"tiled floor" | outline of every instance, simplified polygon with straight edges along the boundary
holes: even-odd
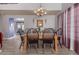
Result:
[[[3,46],[2,50],[1,48],[2,52],[0,52],[0,55],[41,55],[39,54],[44,55],[75,55],[77,54],[73,51],[68,50],[68,49],[63,46],[63,48],[58,47],[58,51],[56,52],[50,48],[49,47],[47,48],[41,49],[43,48],[38,48],[38,49],[33,47],[32,45],[31,49],[30,47],[26,53],[26,51],[22,51],[22,49],[19,49],[20,41],[20,39],[18,35],[15,40],[15,37],[14,39],[4,40],[3,42]]]

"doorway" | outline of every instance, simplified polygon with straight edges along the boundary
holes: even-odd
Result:
[[[16,31],[18,31],[20,29],[25,30],[24,27],[24,18],[17,18],[16,21]]]

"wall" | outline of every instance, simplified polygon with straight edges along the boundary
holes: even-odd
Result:
[[[0,17],[2,18],[2,22],[1,27],[2,25],[2,30],[4,37],[8,36],[5,34],[8,34],[9,30],[9,25],[7,16],[3,15]]]
[[[46,24],[44,24],[44,27],[49,27],[50,25],[51,28],[55,28],[55,24],[54,26],[55,22],[55,16],[53,15],[48,15],[41,17],[37,17],[33,15],[6,15],[7,19],[11,17],[15,18],[16,21],[16,18],[24,18],[24,22],[25,28],[26,28],[36,27],[36,25],[34,24],[37,19],[40,19],[47,20]],[[34,21],[34,22],[33,23],[33,21]]]
[[[72,6],[74,3],[62,3],[62,10],[64,10]]]
[[[0,32],[2,32],[2,20],[0,15]]]
[[[39,18],[34,15],[3,15],[2,17],[3,29],[4,36],[6,37],[6,33],[7,33],[9,29],[9,25],[8,22],[9,18],[14,18],[16,21],[16,18],[24,18],[24,22],[25,28],[33,28],[34,27],[35,28],[36,27],[35,23],[36,25],[35,21],[38,19],[48,20],[45,22],[47,23],[45,23],[43,28],[50,28],[48,27],[56,29],[55,28],[55,15],[48,15],[41,17],[39,17]],[[34,22],[33,23],[33,21],[34,21]],[[16,31],[16,30],[15,29],[15,31]]]
[[[2,32],[4,37],[6,37],[6,32],[7,32],[9,28],[8,27],[8,20],[6,20],[6,16],[0,15],[0,32]]]

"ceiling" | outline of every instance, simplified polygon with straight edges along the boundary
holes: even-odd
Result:
[[[0,14],[3,15],[35,15],[33,10],[39,8],[40,4],[41,3],[13,3],[15,4],[8,3],[10,4],[6,3],[8,4],[4,3],[0,3]],[[42,8],[46,8],[47,10],[47,15],[55,15],[62,11],[62,6],[64,6],[64,4],[60,3],[42,3]],[[67,3],[66,5],[68,5]]]

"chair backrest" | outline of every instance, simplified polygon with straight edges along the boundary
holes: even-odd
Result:
[[[60,27],[57,31],[58,36],[59,35],[62,35],[62,29]]]
[[[54,33],[54,31],[52,29],[48,28],[47,28],[43,30],[43,39],[53,39]]]
[[[38,39],[39,37],[38,31],[36,29],[32,28],[28,30],[27,33],[27,38],[33,40],[34,39]]]
[[[0,32],[0,44],[2,42],[3,36],[2,32]]]
[[[23,35],[24,33],[25,32],[21,29],[20,29],[16,32],[20,34],[18,35]]]

